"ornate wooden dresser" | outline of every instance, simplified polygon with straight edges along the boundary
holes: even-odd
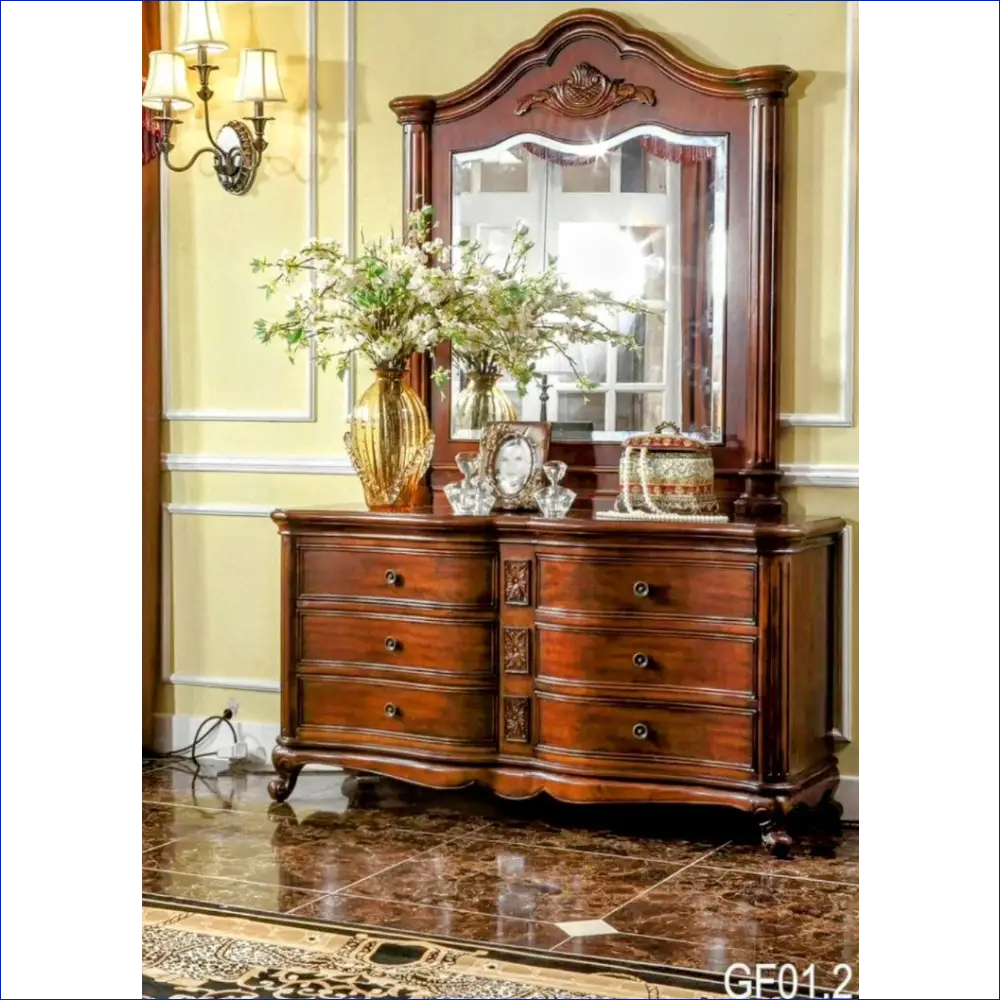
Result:
[[[344,510],[293,510],[274,513],[282,535],[283,620],[282,739],[275,753],[275,799],[287,798],[304,763],[332,763],[443,788],[482,782],[504,796],[523,798],[543,791],[568,802],[691,802],[727,805],[759,813],[769,844],[788,847],[782,817],[796,801],[816,803],[837,785],[830,735],[835,619],[837,519],[775,524],[626,523],[599,521],[586,514],[556,522],[515,514],[476,519],[433,512],[393,515]]]
[[[443,238],[489,240],[519,217],[580,277],[610,278],[649,308],[634,332],[643,349],[638,358],[601,349],[583,358],[599,386],[584,396],[551,363],[541,389],[518,401],[520,419],[553,421],[550,457],[565,462],[578,508],[564,521],[519,514],[459,518],[448,512],[440,490],[456,477],[455,454],[471,446],[455,422],[453,392],[431,389],[429,357],[414,356],[408,377],[429,410],[436,437],[423,512],[388,514],[345,509],[277,511],[282,541],[282,725],[271,795],[283,801],[305,763],[331,763],[446,789],[479,782],[510,798],[546,793],[568,802],[663,802],[724,804],[758,814],[765,842],[779,855],[789,849],[786,815],[794,804],[824,804],[835,819],[834,707],[840,632],[838,519],[789,521],[780,491],[777,387],[784,103],[796,74],[782,65],[729,70],[698,64],[664,40],[605,11],[585,10],[562,15],[467,87],[444,96],[400,98],[390,104],[403,128],[405,210],[433,203]],[[728,523],[600,520],[592,512],[610,506],[617,491],[621,438],[664,421],[699,431],[711,446],[717,494]],[[433,362],[451,367],[447,344]]]

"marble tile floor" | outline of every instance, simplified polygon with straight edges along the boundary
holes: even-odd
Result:
[[[648,807],[566,807],[545,798],[514,804],[477,791],[433,793],[386,780],[360,785],[340,772],[304,770],[289,803],[274,807],[267,794],[268,773],[249,773],[221,762],[194,769],[189,763],[151,762],[143,770],[143,893],[174,899],[575,955],[697,970],[720,977],[731,964],[786,963],[803,973],[812,964],[817,983],[858,990],[859,839],[857,829],[847,829],[835,843],[802,838],[787,861],[774,860],[756,844],[756,828],[738,814]]]

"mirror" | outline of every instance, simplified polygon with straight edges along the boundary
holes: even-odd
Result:
[[[585,144],[563,142],[528,133],[513,136],[494,147],[452,154],[452,241],[478,240],[501,265],[510,247],[516,220],[527,224],[534,247],[529,265],[540,269],[548,256],[557,256],[560,273],[576,288],[604,290],[619,299],[641,298],[649,311],[647,315],[617,317],[618,329],[635,334],[640,353],[596,343],[570,348],[581,371],[599,386],[581,391],[565,359],[556,353],[541,360],[538,380],[523,399],[503,378],[500,383],[520,421],[551,421],[553,440],[615,441],[668,420],[715,443],[721,442],[725,300],[728,139],[726,135],[686,135],[653,125],[636,127],[607,140]],[[458,430],[455,407],[467,376],[457,366],[452,373],[452,438],[477,438],[481,432]]]

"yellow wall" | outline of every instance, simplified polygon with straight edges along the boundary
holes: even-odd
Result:
[[[307,238],[311,198],[315,198],[319,236],[346,237],[346,99],[347,5],[339,1],[316,4],[314,57],[319,99],[315,133],[310,137],[308,105],[310,3],[228,3],[221,7],[231,51],[218,59],[214,126],[244,112],[228,102],[235,81],[235,52],[249,44],[278,48],[288,102],[269,126],[270,150],[254,191],[239,200],[221,192],[204,161],[188,174],[169,176],[166,208],[167,414],[302,412],[309,401],[307,368],[255,343],[251,325],[266,309],[247,264],[252,255],[273,255]],[[841,230],[844,149],[846,4],[839,2],[637,2],[600,4],[667,35],[700,59],[727,67],[783,62],[801,71],[787,117],[790,156],[781,410],[798,413],[830,413],[839,407],[840,364]],[[167,496],[177,512],[168,517],[169,671],[185,677],[278,679],[278,541],[272,525],[264,516],[232,516],[236,508],[255,515],[269,507],[360,498],[356,481],[348,476],[184,471],[168,473]],[[386,104],[401,94],[442,92],[463,85],[556,14],[585,3],[367,2],[357,4],[356,206],[358,227],[373,235],[399,225],[402,167],[400,130]],[[198,463],[207,456],[342,457],[346,402],[343,388],[330,373],[319,377],[316,422],[203,420],[167,420],[165,450]],[[787,428],[781,435],[782,463],[856,467],[859,463],[857,428]],[[276,722],[277,694],[204,687],[164,686],[159,710],[198,715],[218,710],[232,694],[241,701],[243,719]],[[799,513],[840,515],[857,523],[857,489],[807,487],[788,491],[791,510]],[[843,772],[857,774],[857,700],[853,742],[841,755]],[[196,121],[180,129],[178,156],[196,145]],[[317,169],[312,177],[310,147],[315,142]]]

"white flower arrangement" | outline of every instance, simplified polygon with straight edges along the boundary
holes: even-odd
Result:
[[[283,341],[290,357],[313,344],[321,369],[335,360],[339,378],[349,370],[352,356],[360,353],[374,368],[402,370],[412,354],[432,351],[441,341],[450,340],[454,356],[467,371],[511,376],[523,396],[535,374],[538,361],[553,350],[563,355],[582,389],[593,387],[566,350],[572,345],[605,342],[636,348],[633,336],[621,333],[607,322],[621,312],[644,312],[638,302],[619,302],[604,293],[575,291],[557,272],[554,257],[540,273],[528,273],[527,259],[532,247],[525,225],[516,224],[512,246],[501,269],[491,266],[481,244],[467,241],[450,248],[439,239],[431,239],[433,210],[429,207],[410,215],[404,236],[362,241],[361,253],[349,258],[338,241],[311,241],[296,253],[283,253],[275,262],[257,258],[250,264],[255,273],[274,271],[276,275],[262,287],[268,299],[282,289],[290,290],[289,308],[281,320],[256,320],[256,333],[261,342]],[[440,386],[449,379],[449,370],[438,368],[431,375]],[[309,279],[309,287],[298,291],[304,279]]]
[[[512,245],[501,268],[492,265],[480,242],[462,242],[449,250],[458,293],[447,302],[443,309],[453,356],[466,371],[487,374],[508,373],[522,397],[535,375],[538,361],[553,351],[563,356],[582,389],[593,388],[595,383],[580,372],[577,362],[567,351],[571,345],[606,342],[638,350],[633,335],[620,333],[612,324],[620,313],[641,313],[647,310],[638,302],[622,302],[601,291],[576,291],[558,274],[556,257],[550,257],[541,273],[528,273],[528,257],[534,245],[528,240],[528,227],[520,222],[515,225]],[[439,384],[447,380],[450,372],[439,368],[432,375]]]
[[[292,291],[287,312],[281,320],[256,320],[256,332],[261,342],[283,341],[290,357],[314,344],[318,365],[324,369],[335,359],[338,377],[343,378],[356,354],[362,355],[374,368],[402,370],[412,354],[431,350],[447,336],[442,308],[456,294],[455,277],[430,261],[445,252],[442,241],[430,239],[432,212],[431,208],[409,215],[406,233],[401,237],[391,236],[387,239],[363,240],[360,254],[349,258],[338,241],[310,241],[297,253],[283,253],[275,262],[256,258],[250,265],[255,273],[274,271],[276,275],[262,287],[268,299],[284,287]],[[304,279],[309,279],[310,287],[298,291]]]

